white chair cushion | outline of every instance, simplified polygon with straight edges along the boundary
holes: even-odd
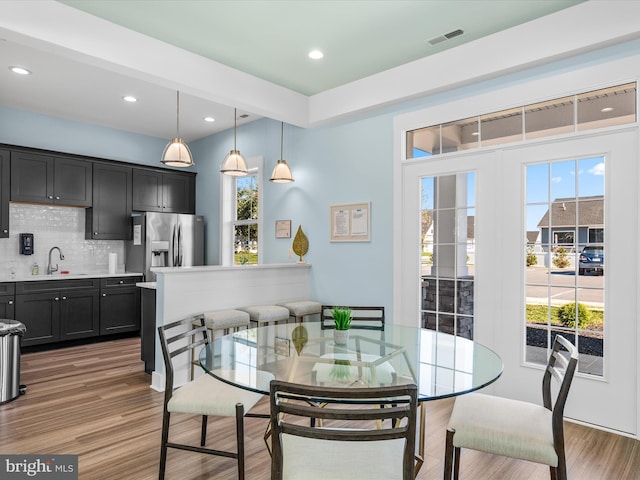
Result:
[[[455,447],[467,448],[553,466],[557,466],[558,458],[553,445],[552,412],[543,407],[535,404],[476,393],[456,397],[448,428],[455,430],[453,441]]]
[[[235,417],[235,406],[238,402],[243,404],[246,413],[264,396],[262,394],[248,391],[231,385],[216,379],[208,374],[202,374],[192,381],[174,390],[173,394],[167,405],[168,412],[189,413],[203,415]],[[267,372],[257,371],[259,385],[268,385],[274,376]]]
[[[291,316],[304,316],[316,314],[320,314],[322,305],[320,303],[313,301],[296,301],[280,304],[289,310]]]
[[[249,326],[250,322],[250,315],[245,311],[229,309],[231,310],[221,310],[204,312],[204,320],[207,327],[214,330],[237,327],[244,326]]]
[[[357,442],[321,440],[284,434],[282,438],[283,456],[283,480],[353,480],[357,479],[376,480],[402,480],[402,464],[405,443],[405,439],[398,439],[382,441],[369,441]]]
[[[258,323],[265,322],[271,322],[285,320],[289,320],[289,310],[285,307],[274,305],[264,305],[260,306],[254,306],[241,308],[250,315],[250,320]]]
[[[316,383],[321,384],[352,382],[358,379],[360,373],[364,381],[368,384],[372,384],[372,368],[363,366],[359,372],[359,366],[342,365],[338,365],[331,363],[321,363],[319,362],[314,364],[312,371],[316,372]],[[395,371],[389,362],[384,362],[375,367],[376,384],[383,385],[392,385],[394,381]],[[347,353],[343,354],[338,353],[322,355],[321,358],[330,358],[338,360],[356,361],[358,355]],[[380,356],[369,354],[360,354],[361,362],[372,362],[378,360]]]

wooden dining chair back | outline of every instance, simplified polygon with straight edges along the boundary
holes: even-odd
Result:
[[[414,480],[417,395],[416,384],[373,388],[334,388],[307,386],[274,380],[271,383],[270,398],[272,435],[272,480],[351,480],[359,478],[370,480]],[[322,419],[322,427],[310,426],[310,419]],[[377,428],[381,419],[383,427]]]
[[[185,371],[192,371],[191,362],[197,352],[210,343],[210,330],[205,324],[203,315],[198,315],[160,326],[158,332],[165,365],[165,385],[159,478],[164,480],[168,448],[183,450],[237,459],[239,480],[244,480],[244,422],[245,410],[249,410],[262,398],[261,394],[251,392],[232,386],[204,373],[194,378],[190,374],[190,379],[181,385],[175,385],[177,365],[183,365]],[[206,448],[207,426],[208,416],[235,417],[236,435],[236,451],[231,451]],[[200,439],[200,446],[170,442],[169,435],[171,413],[195,414],[202,416]]]
[[[351,328],[356,329],[384,330],[385,318],[385,310],[384,306],[337,306],[323,305],[321,309],[321,329],[334,329],[335,325],[332,313],[335,308],[347,309],[351,310],[351,315],[352,319]]]
[[[578,361],[578,349],[562,336],[556,335],[546,369],[542,381],[542,405],[476,393],[461,396],[456,399],[447,430],[445,449],[445,480],[458,479],[459,475],[461,447],[533,462],[549,465],[551,480],[566,480],[567,476],[563,427],[564,409]],[[552,390],[552,380],[557,381],[558,387],[555,399]]]

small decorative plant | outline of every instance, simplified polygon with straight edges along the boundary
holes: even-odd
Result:
[[[332,311],[332,316],[334,320],[336,330],[349,330],[352,318],[351,317],[351,310],[347,308],[334,308]]]
[[[330,372],[330,376],[335,380],[344,382],[350,380],[351,376],[351,364],[349,360],[335,360]]]

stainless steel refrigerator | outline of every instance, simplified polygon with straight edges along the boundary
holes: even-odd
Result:
[[[156,281],[155,275],[150,269],[154,267],[181,267],[204,265],[204,217],[195,215],[168,213],[147,212],[138,216],[133,216],[133,239],[126,242],[126,270],[143,272],[146,282]]]

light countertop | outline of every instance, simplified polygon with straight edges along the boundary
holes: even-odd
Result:
[[[15,282],[38,281],[61,280],[96,278],[124,277],[131,276],[143,276],[143,273],[133,272],[122,272],[113,274],[105,273],[75,273],[63,274],[57,273],[49,275],[45,274],[35,275],[17,275],[15,279],[9,279],[8,276],[0,280],[3,282]]]

